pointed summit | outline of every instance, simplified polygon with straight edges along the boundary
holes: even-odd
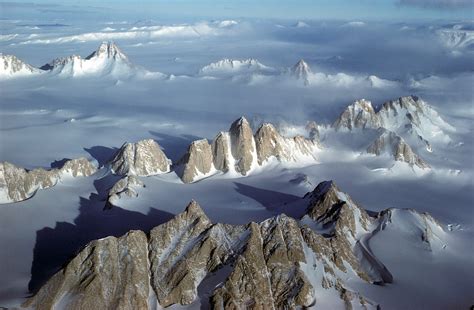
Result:
[[[344,128],[350,130],[357,128],[378,128],[382,126],[381,120],[375,111],[370,101],[364,99],[360,99],[348,106],[346,108],[341,114],[338,119],[334,122],[332,126],[337,130]]]
[[[126,56],[114,42],[108,41],[110,42],[103,42],[98,48],[98,49],[84,59],[89,60],[96,57],[101,58],[108,58],[116,60],[120,59],[123,60],[128,60],[127,56]]]
[[[302,59],[300,59],[291,69],[291,74],[299,80],[303,80],[306,86],[309,84],[309,77],[312,72],[308,64]]]
[[[257,159],[256,156],[256,150],[255,141],[253,136],[253,132],[248,121],[243,117],[242,117],[237,120],[233,122],[230,128],[229,132],[231,140],[231,153],[236,162],[236,170],[243,175],[246,175],[252,168]]]
[[[139,72],[141,69],[135,66],[129,61],[127,57],[118,47],[114,42],[103,42],[98,48],[98,49],[85,58],[75,55],[55,59],[49,63],[41,67],[41,69],[50,71],[55,74],[70,76],[105,75],[109,75],[120,76],[133,74]]]

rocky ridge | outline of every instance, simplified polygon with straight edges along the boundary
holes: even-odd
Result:
[[[0,203],[16,202],[24,200],[33,196],[38,189],[45,189],[55,186],[60,179],[66,175],[70,175],[74,177],[85,176],[90,176],[96,172],[97,168],[85,158],[79,158],[66,161],[60,169],[55,168],[48,170],[40,168],[29,170],[20,167],[8,162],[0,162]]]
[[[357,308],[376,309],[377,305],[347,287],[343,280],[351,276],[370,283],[379,284],[392,282],[394,277],[380,261],[373,255],[367,242],[371,237],[385,230],[393,230],[416,235],[413,239],[430,246],[425,249],[434,252],[442,243],[444,231],[438,223],[428,215],[409,210],[390,209],[371,216],[331,181],[319,183],[316,189],[303,198],[308,204],[307,213],[301,222],[282,214],[262,222],[243,225],[212,224],[195,200],[191,202],[183,213],[178,214],[171,220],[152,229],[148,237],[142,231],[132,231],[119,238],[109,237],[91,242],[60,271],[56,274],[33,296],[26,301],[24,306],[47,309],[60,305],[69,309],[83,309],[93,305],[106,309],[148,309],[157,305],[164,307],[176,304],[186,305],[209,302],[213,309],[276,309],[331,305],[335,308],[348,309]],[[208,300],[198,292],[198,287],[216,274],[221,274],[222,280],[216,287],[212,286],[205,296],[210,296]],[[325,230],[325,234],[304,224],[309,222]]]
[[[40,70],[24,62],[13,55],[0,54],[0,78],[4,77],[4,78],[8,77],[17,76],[22,76],[40,73]]]
[[[232,123],[228,132],[220,132],[210,145],[207,140],[199,140],[192,143],[189,147],[187,152],[179,162],[178,174],[185,183],[191,183],[218,171],[227,172],[238,175],[246,175],[259,166],[263,165],[273,158],[281,162],[317,162],[316,154],[320,147],[316,137],[309,139],[299,136],[288,138],[281,136],[272,124],[262,124],[254,135],[249,123],[243,116]]]

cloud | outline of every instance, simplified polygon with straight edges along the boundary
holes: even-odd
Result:
[[[397,3],[403,6],[413,6],[426,8],[437,9],[460,9],[470,7],[474,7],[474,0],[398,0]]]

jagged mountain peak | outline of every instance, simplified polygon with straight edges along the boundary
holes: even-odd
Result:
[[[302,59],[300,59],[291,69],[291,74],[299,80],[304,80],[305,84],[309,84],[309,77],[312,72],[310,66]]]
[[[205,139],[195,141],[190,144],[186,152],[178,162],[177,173],[185,183],[191,183],[209,176],[219,171],[245,175],[255,168],[274,158],[281,162],[292,162],[299,165],[303,165],[316,162],[316,152],[321,148],[314,132],[310,140],[302,136],[283,137],[272,124],[263,123],[254,134],[251,126],[247,119],[242,116],[231,124],[228,132],[220,132],[211,144]]]
[[[13,55],[9,55],[0,53],[0,77],[7,77],[23,75],[28,75],[41,72],[41,71],[28,64]]]
[[[95,51],[85,58],[75,55],[68,56],[55,59],[49,63],[40,68],[44,70],[48,70],[54,74],[70,76],[105,75],[124,76],[140,72],[147,72],[142,69],[134,66],[116,44],[112,42],[103,42]]]
[[[250,124],[247,119],[243,116],[242,116],[236,120],[231,124],[230,131],[232,131],[232,129],[235,129],[242,126],[248,127],[247,126],[250,128]]]
[[[332,125],[337,130],[343,128],[351,130],[355,128],[378,128],[382,125],[380,120],[373,107],[371,102],[365,99],[360,99],[347,106],[344,110]]]
[[[128,58],[115,43],[111,41],[107,41],[109,42],[102,42],[98,49],[88,56],[85,59],[89,60],[95,57],[99,57],[110,58],[115,59],[128,60]]]
[[[196,200],[192,199],[188,204],[186,207],[184,212],[187,214],[191,214],[200,217],[206,217],[207,219],[207,216],[199,204]]]
[[[362,230],[366,230],[371,222],[367,213],[354,202],[349,195],[343,192],[339,189],[334,181],[322,181],[313,192],[308,193],[305,197],[309,202],[306,215],[307,216],[318,223],[324,229],[330,228],[330,232],[338,228],[346,227],[353,237]]]

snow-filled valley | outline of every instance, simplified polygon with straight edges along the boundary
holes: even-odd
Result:
[[[467,309],[472,303],[474,271],[474,139],[472,22],[376,22],[249,19],[185,21],[135,20],[51,20],[3,18],[0,23],[0,221],[0,307],[60,309],[96,307],[135,309],[236,307],[254,304],[270,308],[332,308],[433,309]],[[143,230],[147,235],[125,234],[132,230]]]

